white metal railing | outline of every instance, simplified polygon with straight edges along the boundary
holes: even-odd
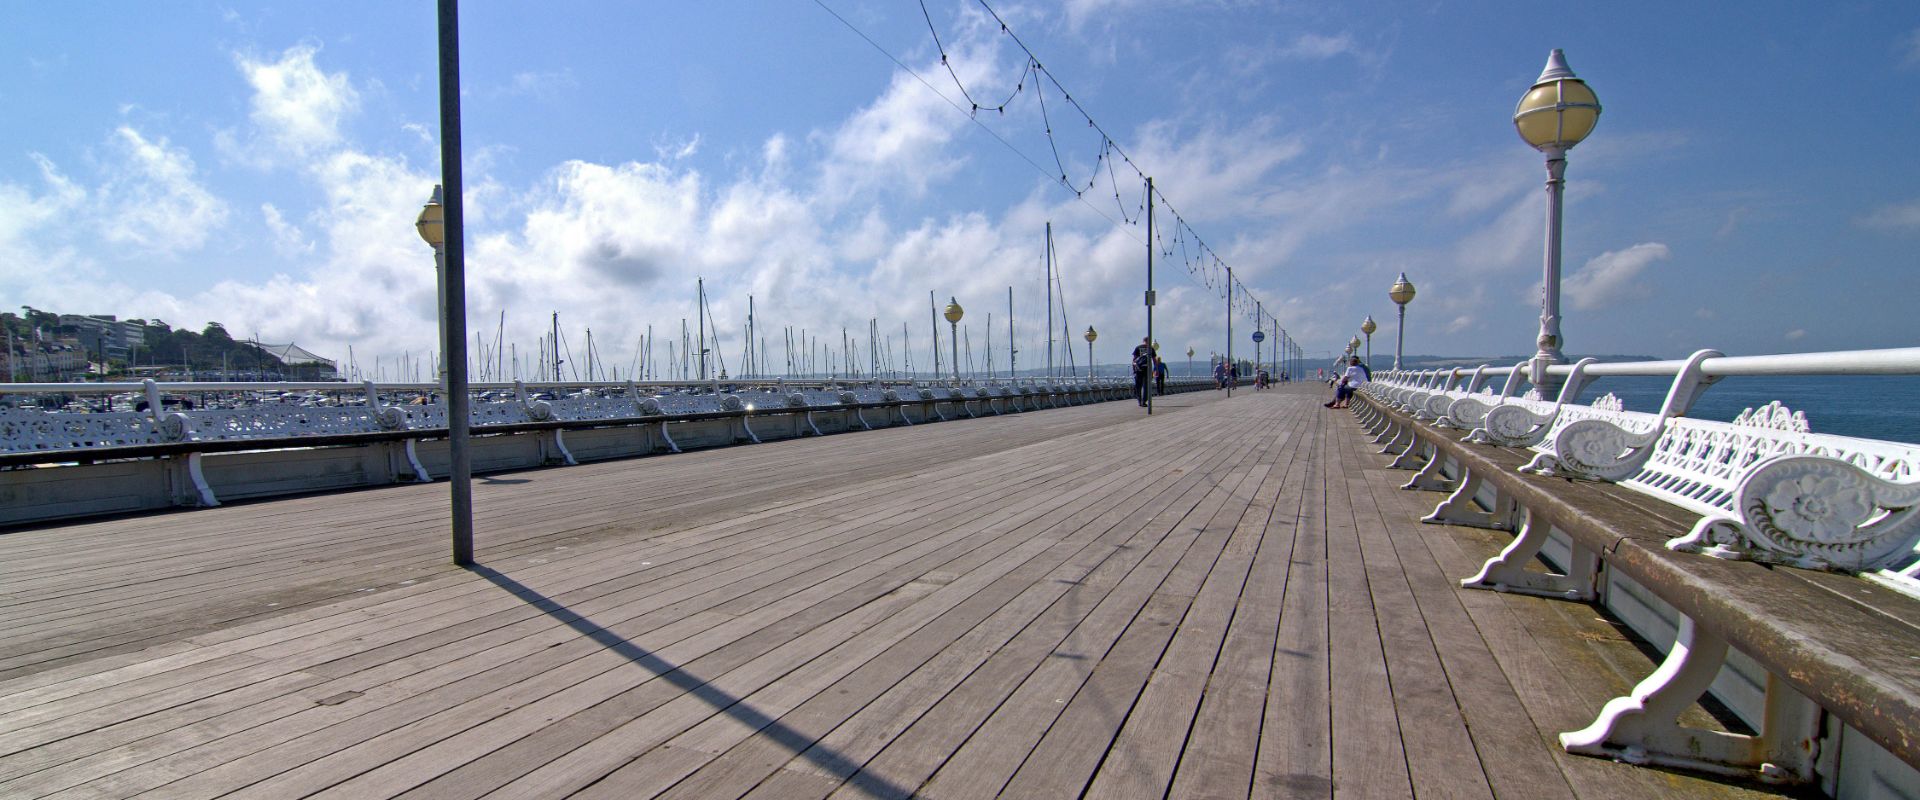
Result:
[[[143,381],[135,383],[66,383],[0,384],[0,454],[71,451],[198,441],[264,441],[316,436],[394,431],[431,431],[446,428],[446,404],[436,384],[361,382],[208,383]],[[808,380],[761,379],[684,382],[490,382],[471,385],[470,422],[475,429],[532,422],[574,422],[759,409],[827,407],[900,400],[970,403],[1002,411],[1024,394],[1082,393],[1127,385],[1113,379],[1026,378],[992,383],[970,381]],[[59,397],[93,398],[76,409],[54,410],[42,406]]]
[[[1561,389],[1556,400],[1516,391],[1532,378],[1528,364],[1381,373],[1363,390],[1381,402],[1445,427],[1460,427],[1469,441],[1531,448],[1537,456],[1522,470],[1619,483],[1703,515],[1691,533],[1668,543],[1674,549],[1808,567],[1851,569],[1920,596],[1920,445],[1817,433],[1809,429],[1804,415],[1775,402],[1746,410],[1730,423],[1687,417],[1698,398],[1722,378],[1757,376],[1920,375],[1920,348],[1729,357],[1710,350],[1679,360],[1554,365],[1546,372]],[[1665,377],[1673,381],[1659,412],[1627,411],[1611,392],[1584,404],[1580,395],[1601,378],[1626,376]],[[1505,379],[1499,394],[1491,388],[1493,378]]]

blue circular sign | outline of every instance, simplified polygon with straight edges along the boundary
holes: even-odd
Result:
[[[1257,343],[1265,341],[1266,336],[1263,331],[1256,331],[1252,333],[1252,340]]]

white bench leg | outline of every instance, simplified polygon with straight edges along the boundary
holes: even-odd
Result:
[[[167,469],[173,489],[176,504],[189,506],[216,507],[220,504],[205,478],[202,466],[202,453],[192,452],[182,456],[171,456],[166,459]]]
[[[417,440],[411,438],[404,440],[401,453],[405,461],[405,465],[412,473],[412,480],[419,482],[431,482],[432,478],[419,460],[417,450]]]
[[[556,463],[570,466],[577,465],[577,462],[566,445],[564,439],[564,430],[556,428],[552,431],[547,444],[552,450],[546,459],[547,463]]]
[[[1469,469],[1464,472],[1458,486],[1448,498],[1440,503],[1430,515],[1421,520],[1426,523],[1454,525],[1501,530],[1513,530],[1515,526],[1516,505],[1512,499],[1503,493],[1496,493],[1493,510],[1482,510],[1475,499],[1483,485],[1483,479]]]
[[[1396,424],[1391,430],[1391,437],[1379,452],[1382,454],[1395,455],[1402,453],[1414,443],[1414,437],[1410,427]]]
[[[1594,722],[1583,730],[1559,734],[1561,743],[1568,752],[1614,758],[1630,763],[1670,766],[1781,783],[1811,781],[1818,736],[1818,709],[1769,675],[1763,734],[1751,736],[1680,726],[1678,716],[1697,701],[1720,672],[1728,647],[1726,640],[1698,628],[1690,617],[1680,616],[1677,641],[1662,664],[1627,695],[1607,702]]]
[[[1437,456],[1437,447],[1421,440],[1409,428],[1405,437],[1407,441],[1406,447],[1400,451],[1399,456],[1388,464],[1388,468],[1410,470],[1418,468],[1431,459],[1427,457],[1430,451]]]
[[[1456,482],[1445,477],[1444,466],[1447,460],[1440,452],[1437,446],[1430,447],[1428,461],[1407,483],[1401,486],[1402,489],[1445,492],[1454,490]]]
[[[1399,434],[1399,426],[1391,418],[1383,416],[1383,423],[1376,431],[1370,431],[1375,434],[1370,443],[1377,445],[1383,445]]]
[[[1595,595],[1595,578],[1598,555],[1576,544],[1572,548],[1570,570],[1564,574],[1537,572],[1525,568],[1533,561],[1548,538],[1550,524],[1534,518],[1530,510],[1522,509],[1522,524],[1515,538],[1501,553],[1487,561],[1476,575],[1461,581],[1463,588],[1488,590],[1576,600],[1591,600]]]

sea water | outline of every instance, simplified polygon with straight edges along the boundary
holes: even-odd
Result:
[[[1920,376],[1847,376],[1771,377],[1727,377],[1707,389],[1686,416],[1728,422],[1747,409],[1760,407],[1777,400],[1792,411],[1804,412],[1812,432],[1853,437],[1920,444]],[[1628,411],[1658,412],[1672,383],[1671,379],[1643,377],[1609,377],[1597,379],[1583,390],[1578,402],[1591,403],[1594,398],[1610,393],[1620,398]]]

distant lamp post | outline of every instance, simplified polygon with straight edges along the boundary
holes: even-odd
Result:
[[[1365,359],[1370,369],[1371,367],[1371,334],[1377,330],[1377,324],[1369,314],[1363,321],[1361,325],[1361,330],[1366,338],[1366,354]]]
[[[1545,155],[1548,175],[1546,186],[1548,195],[1542,311],[1537,344],[1539,349],[1532,361],[1531,381],[1544,392],[1553,386],[1545,368],[1567,361],[1563,353],[1559,310],[1563,189],[1567,151],[1586,138],[1593,129],[1602,110],[1595,93],[1567,67],[1562,49],[1554,49],[1536,83],[1523,95],[1514,112],[1514,124],[1522,139]]]
[[[1351,358],[1359,353],[1362,343],[1361,338],[1357,336],[1351,338],[1348,344],[1348,353]]]
[[[1097,332],[1094,327],[1090,325],[1082,336],[1087,341],[1089,356],[1089,378],[1096,377],[1093,346],[1098,336]]]
[[[435,185],[431,196],[416,219],[416,229],[423,240],[433,248],[435,256],[436,284],[436,297],[440,312],[439,316],[440,338],[444,341],[445,321],[445,277],[444,258],[445,236],[443,197],[443,186]],[[437,381],[443,394],[446,387],[445,359],[442,359]]]
[[[958,342],[957,325],[964,315],[964,311],[955,298],[950,297],[950,303],[944,308],[943,316],[950,323],[953,360],[953,374],[956,381],[960,379],[958,356]]]
[[[1398,307],[1398,325],[1394,371],[1400,370],[1404,344],[1405,308],[1414,298],[1416,294],[1415,286],[1408,280],[1403,271],[1389,291],[1389,297]]]
[[[1187,378],[1191,379],[1193,377],[1192,372],[1192,359],[1195,353],[1194,348],[1190,347],[1186,350],[1186,354],[1188,362]]]

